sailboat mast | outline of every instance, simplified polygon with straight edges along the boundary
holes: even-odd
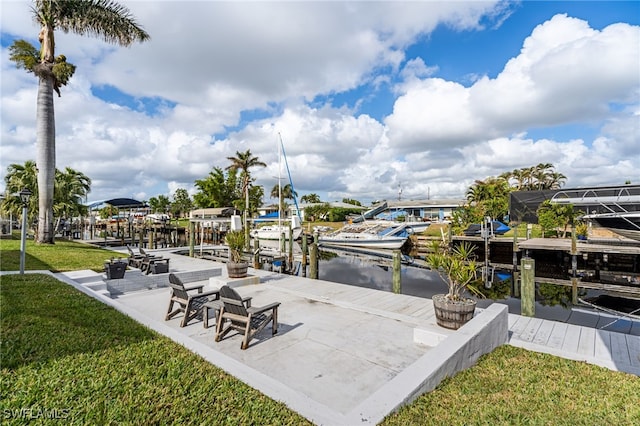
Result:
[[[282,190],[281,181],[282,161],[282,157],[281,142],[278,145],[278,228],[278,250],[281,250],[283,245],[282,237],[283,233],[282,220]]]
[[[300,214],[300,210],[299,207],[295,193],[295,190],[291,176],[290,170],[288,164],[281,135],[278,133],[280,141],[280,145],[282,152],[282,157],[284,158],[285,164],[286,167],[292,194],[295,206],[296,206],[296,214],[299,218]]]
[[[282,191],[281,182],[282,160],[282,145],[280,142],[278,145],[278,203],[278,225],[281,226],[282,212]],[[281,137],[280,140],[281,143]]]

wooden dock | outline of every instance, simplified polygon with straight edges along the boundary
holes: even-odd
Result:
[[[535,283],[549,283],[559,285],[572,286],[576,280],[578,287],[599,290],[625,297],[640,299],[640,244],[631,240],[603,240],[577,241],[574,246],[571,239],[549,238],[517,239],[493,237],[487,240],[485,250],[485,240],[480,237],[469,237],[455,236],[452,243],[471,242],[476,248],[477,261],[482,262],[486,255],[489,267],[513,273],[518,272],[522,258],[527,257],[535,259]]]
[[[579,360],[614,370],[640,375],[640,336],[609,331],[559,322],[509,314],[509,328],[511,335],[509,344],[538,352],[547,353],[569,359]]]

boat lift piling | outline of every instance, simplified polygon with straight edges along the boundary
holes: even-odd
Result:
[[[319,265],[318,260],[318,245],[315,240],[310,247],[310,279],[319,279],[318,268]]]
[[[394,250],[392,254],[393,264],[392,285],[393,289],[393,293],[401,294],[401,273],[402,255],[400,250]]]
[[[521,261],[521,315],[531,317],[535,316],[535,260],[525,256]]]
[[[303,232],[302,235],[302,257],[301,261],[302,265],[302,276],[306,278],[307,272],[307,261],[308,244],[307,237],[305,232]]]

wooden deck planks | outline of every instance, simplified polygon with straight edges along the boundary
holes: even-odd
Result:
[[[562,346],[562,350],[568,351],[573,353],[577,353],[581,331],[581,327],[572,324],[568,324],[564,340]]]
[[[396,303],[400,298],[399,296],[393,293],[389,292],[385,292],[384,294],[378,295],[374,295],[376,302],[377,300],[376,304],[377,306],[390,305]]]
[[[391,301],[391,302],[386,304],[388,310],[392,312],[399,313],[409,305],[411,304],[411,300],[406,297],[396,297],[395,300]]]
[[[595,329],[591,328],[582,328],[580,334],[577,351],[579,354],[592,357],[595,352]]]
[[[397,312],[405,315],[418,317],[420,312],[422,312],[428,304],[426,303],[420,303],[417,301],[410,300],[399,310]]]
[[[533,339],[533,344],[546,345],[550,337],[554,327],[554,322],[550,321],[543,321]]]
[[[547,344],[550,348],[557,349],[562,349],[566,333],[568,328],[568,324],[564,323],[555,323],[552,330],[548,340]]]
[[[531,318],[519,336],[520,339],[527,342],[531,342],[534,340],[535,336],[542,324],[543,320],[538,318]]]
[[[626,335],[627,344],[629,349],[631,365],[635,367],[640,367],[640,336]]]
[[[520,316],[517,320],[510,328],[513,334],[514,339],[515,338],[520,338],[520,334],[524,331],[531,319],[530,317],[526,317]]]
[[[594,356],[599,359],[607,361],[613,361],[611,349],[611,332],[604,330],[596,330],[594,340]]]
[[[627,345],[627,335],[619,333],[611,333],[611,350],[614,363],[618,364],[619,363],[627,365],[631,364],[629,349]]]
[[[431,318],[435,315],[435,312],[432,304],[423,304],[425,305],[421,306],[419,310],[415,311],[412,315],[414,317],[419,318],[423,320],[427,320]]]

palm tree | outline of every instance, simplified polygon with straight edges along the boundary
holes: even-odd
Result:
[[[301,202],[306,203],[320,203],[321,201],[320,197],[318,194],[314,193],[310,193],[310,194],[303,195],[301,198]]]
[[[507,213],[510,190],[510,185],[503,174],[499,177],[489,177],[483,181],[476,180],[473,185],[468,188],[466,195],[468,202],[472,203],[481,208],[485,215],[489,215],[493,218],[500,218]]]
[[[90,191],[91,179],[82,173],[68,167],[63,171],[55,170],[54,195],[54,203],[52,209],[57,217],[69,217],[86,214],[86,207],[82,203]],[[29,189],[32,193],[29,204],[29,215],[35,217],[38,211],[38,197],[37,170],[36,163],[32,160],[27,160],[24,165],[12,164],[7,168],[7,174],[5,178],[7,194],[16,194],[24,188]],[[23,205],[18,195],[7,198],[3,204],[3,208],[17,215]]]
[[[21,214],[22,202],[18,194],[22,189],[26,188],[30,190],[32,194],[29,203],[28,210],[30,217],[37,211],[37,207],[36,203],[38,190],[37,181],[37,168],[34,160],[27,160],[24,165],[16,164],[12,164],[7,167],[7,173],[5,176],[5,186],[6,196],[3,201],[2,208],[3,212],[10,213],[17,217]]]
[[[285,206],[284,201],[286,199],[294,200],[298,195],[291,184],[287,184],[281,188],[279,185],[275,185],[272,189],[270,194],[271,198],[279,198],[279,210],[283,210]]]
[[[56,169],[56,174],[54,194],[54,212],[56,216],[68,218],[75,216],[86,214],[86,206],[83,205],[83,201],[90,191],[91,183],[91,179],[82,173],[68,167],[62,172]]]
[[[127,46],[131,45],[134,41],[145,41],[150,37],[135,21],[127,8],[111,0],[35,0],[32,9],[35,21],[40,25],[39,40],[41,44],[39,51],[25,40],[16,40],[10,48],[10,58],[17,66],[35,74],[39,80],[37,100],[36,126],[39,208],[39,216],[37,242],[54,244],[53,218],[54,183],[55,179],[55,122],[53,96],[54,89],[60,97],[60,87],[66,84],[75,71],[75,66],[67,62],[64,55],[55,56],[54,31],[59,30],[83,35],[88,34],[99,37],[107,42]]]
[[[233,163],[225,169],[235,171],[240,170],[242,179],[242,191],[245,195],[244,217],[245,229],[247,224],[249,209],[249,187],[252,181],[249,169],[258,166],[266,167],[265,163],[260,161],[258,157],[254,157],[249,150],[242,152],[236,152],[236,157],[226,157]]]
[[[563,174],[558,172],[551,172],[547,177],[547,189],[560,189],[564,183],[567,177]]]

